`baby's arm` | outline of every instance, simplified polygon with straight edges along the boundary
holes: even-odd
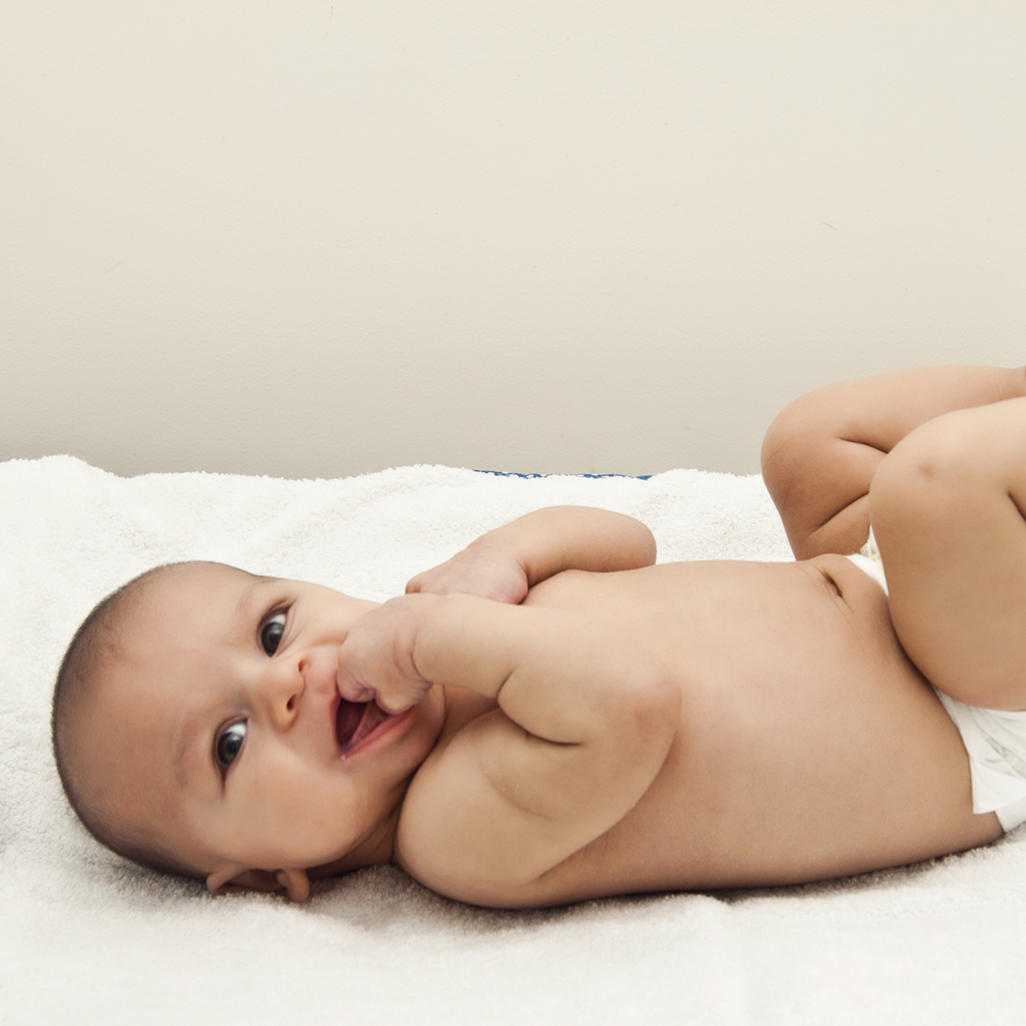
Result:
[[[571,569],[606,571],[632,569],[653,564],[656,554],[655,543],[649,528],[632,517],[592,507],[560,506],[537,510],[481,536],[449,560],[414,577],[407,585],[407,593],[426,592],[438,594],[464,593],[516,604],[522,601],[531,587],[562,570]]]
[[[614,825],[631,809],[657,775],[679,723],[680,691],[658,661],[607,626],[565,611],[497,603],[467,595],[412,595],[394,599],[363,617],[345,642],[340,659],[340,690],[345,697],[362,700],[373,697],[385,708],[396,712],[418,701],[434,681],[464,688],[496,701],[499,708],[470,721],[417,775],[404,806],[398,842],[399,860],[426,884],[462,900],[517,905],[540,876]]]
[[[884,457],[916,427],[950,411],[981,406],[1026,394],[1026,376],[1021,369],[949,366],[901,371],[824,387],[801,397],[790,405],[771,423],[762,448],[763,479],[780,513],[796,558],[803,559],[827,552],[856,552],[868,538],[870,485]]]

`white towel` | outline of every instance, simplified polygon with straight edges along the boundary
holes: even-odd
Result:
[[[790,559],[785,537],[759,478],[678,470],[650,478],[500,477],[461,469],[419,466],[330,481],[301,481],[205,474],[151,475],[124,480],[66,456],[0,464],[0,599],[5,636],[0,723],[0,1023],[512,1023],[705,1023],[714,1024],[1018,1022],[1026,981],[1020,949],[1026,926],[1026,851],[1022,830],[985,849],[919,866],[795,889],[611,899],[543,912],[500,912],[472,909],[432,895],[394,869],[381,867],[318,886],[305,908],[265,894],[210,899],[197,884],[158,876],[124,863],[87,839],[65,807],[49,756],[48,723],[51,681],[69,636],[96,599],[149,565],[182,558],[213,558],[265,573],[310,578],[374,600],[400,592],[409,576],[445,558],[479,533],[540,505],[590,503],[637,515],[655,530],[661,561],[696,558]]]

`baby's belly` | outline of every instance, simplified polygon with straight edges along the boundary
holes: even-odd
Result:
[[[683,695],[680,729],[664,767],[643,799],[620,824],[569,864],[566,883],[587,881],[599,892],[800,882],[914,861],[981,843],[998,835],[993,817],[972,817],[967,758],[956,730],[928,684],[906,658],[892,631],[885,594],[844,557],[830,556],[798,564],[700,563],[665,565],[620,575],[574,575],[535,597],[535,601],[595,610],[659,651],[677,675]]]

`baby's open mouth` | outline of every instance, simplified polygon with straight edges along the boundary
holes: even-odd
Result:
[[[368,736],[389,716],[373,702],[361,703],[352,702],[340,698],[336,716],[336,736],[341,751],[343,755]]]

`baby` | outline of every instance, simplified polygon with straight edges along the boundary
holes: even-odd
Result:
[[[429,887],[461,901],[496,907],[538,907],[631,892],[793,884],[903,864],[985,844],[1026,818],[1026,711],[1026,585],[1026,372],[961,366],[900,372],[827,387],[795,401],[770,426],[763,448],[763,471],[798,561],[791,563],[705,562],[656,565],[652,534],[632,518],[589,508],[543,509],[483,535],[450,560],[410,580],[406,594],[379,605],[308,583],[259,577],[218,563],[175,563],[138,577],[97,607],[76,634],[62,665],[54,700],[54,748],[69,800],[96,838],[142,863],[203,878],[212,893],[242,886],[307,898],[311,880],[390,861]],[[870,522],[883,566],[854,555],[871,537]]]

